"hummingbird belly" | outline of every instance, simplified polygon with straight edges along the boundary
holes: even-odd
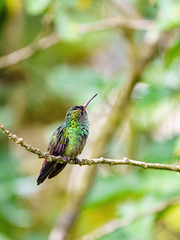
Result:
[[[85,145],[86,141],[88,135],[86,134],[88,133],[86,129],[86,131],[82,131],[81,129],[73,129],[71,130],[70,128],[69,133],[69,140],[68,145],[66,149],[62,155],[72,159],[76,158],[82,151]]]

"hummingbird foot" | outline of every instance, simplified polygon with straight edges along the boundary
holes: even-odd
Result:
[[[74,161],[75,164],[78,164],[79,163],[78,158],[75,158]]]
[[[71,159],[65,156],[63,156],[63,157],[67,164],[68,162],[69,164],[69,162]]]

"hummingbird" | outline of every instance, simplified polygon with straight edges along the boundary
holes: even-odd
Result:
[[[66,115],[66,121],[56,129],[51,138],[47,148],[47,152],[51,155],[56,156],[61,156],[67,161],[64,163],[60,163],[56,161],[51,162],[44,159],[43,162],[38,179],[37,180],[37,185],[41,184],[47,177],[50,179],[54,177],[62,171],[65,167],[70,159],[74,159],[76,162],[76,157],[81,153],[85,145],[87,138],[89,134],[89,122],[87,113],[86,109],[88,104],[98,95],[96,94],[88,100],[84,105],[76,106],[69,109]]]

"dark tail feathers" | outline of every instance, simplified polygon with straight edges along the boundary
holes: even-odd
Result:
[[[57,164],[53,169],[51,173],[49,174],[48,178],[50,179],[54,177],[60,173],[64,168],[67,164],[68,163],[57,163]]]
[[[62,163],[58,163],[54,161],[50,162],[45,159],[44,158],[43,164],[41,169],[40,174],[37,180],[37,185],[41,184],[47,177],[50,178],[52,178],[62,171],[67,164],[66,163],[60,164]]]

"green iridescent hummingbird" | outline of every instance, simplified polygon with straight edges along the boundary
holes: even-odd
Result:
[[[89,103],[98,95],[96,94],[88,100],[84,105],[79,106],[75,106],[69,109],[66,116],[66,121],[61,125],[57,129],[52,136],[50,140],[49,144],[47,148],[47,152],[51,155],[64,157],[68,161],[70,159],[75,159],[82,151],[85,145],[87,138],[89,134],[89,122],[87,113],[86,108]],[[37,180],[37,185],[41,184],[48,176],[49,179],[54,177],[62,171],[67,164],[67,163],[61,163],[54,161],[50,162],[44,159],[40,174]]]

